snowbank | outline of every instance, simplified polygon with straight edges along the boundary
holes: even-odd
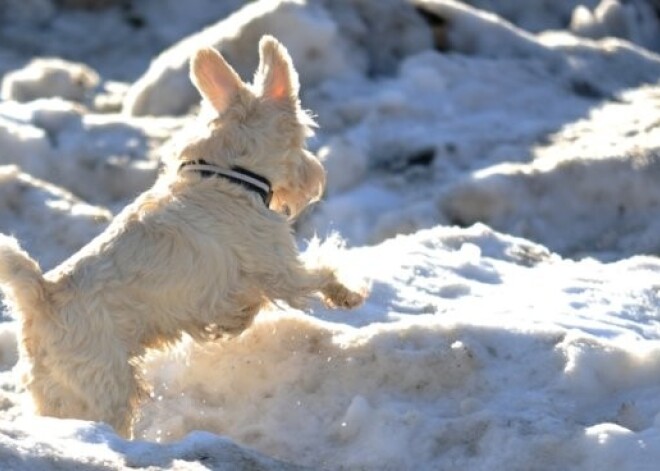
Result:
[[[324,80],[348,74],[392,72],[399,60],[406,55],[430,47],[430,36],[421,19],[407,3],[396,0],[381,1],[374,4],[367,2],[331,2],[292,0],[261,0],[246,5],[232,15],[212,26],[177,43],[154,60],[146,73],[131,87],[124,103],[124,111],[131,115],[181,115],[200,100],[188,77],[188,61],[194,50],[202,45],[209,45],[219,49],[244,80],[251,77],[258,63],[256,44],[263,34],[275,35],[288,49],[296,66],[303,90]]]
[[[145,439],[169,441],[197,429],[210,430],[272,455],[316,468],[416,469],[441,467],[448,462],[461,469],[546,469],[553,466],[586,470],[606,454],[620,461],[624,470],[627,455],[645,452],[635,438],[648,444],[659,432],[653,418],[660,411],[654,398],[660,390],[660,380],[651,372],[660,367],[660,348],[653,325],[659,286],[644,282],[660,272],[658,259],[640,258],[608,266],[591,261],[577,263],[559,259],[540,247],[476,226],[469,230],[437,229],[391,240],[378,247],[352,250],[343,261],[373,279],[373,293],[367,305],[358,313],[318,313],[326,322],[295,313],[277,312],[262,317],[255,327],[233,341],[199,346],[189,343],[171,354],[154,358],[147,368],[156,388],[139,426]],[[616,444],[602,451],[588,447],[597,427]],[[652,446],[647,456],[658,456]]]
[[[628,42],[610,38],[597,42],[581,39],[562,31],[550,32],[536,36],[494,15],[474,9],[453,0],[414,0],[417,5],[441,19],[446,43],[445,47],[465,54],[501,58],[525,58],[533,62],[540,62],[547,68],[546,73],[562,76],[569,84],[590,86],[601,96],[615,93],[621,89],[637,86],[643,83],[654,83],[660,75],[660,57]],[[617,71],[611,77],[606,72]]]
[[[631,171],[629,180],[620,184],[644,185],[654,166],[638,170],[640,160],[653,160],[658,140],[653,109],[657,106],[657,80],[660,75],[660,57],[630,44],[612,39],[595,42],[560,33],[533,35],[493,15],[450,1],[415,2],[440,21],[448,54],[426,51],[404,58],[395,77],[381,78],[376,86],[367,79],[324,83],[306,95],[308,105],[319,114],[321,154],[328,157],[329,197],[299,228],[305,236],[337,229],[353,244],[376,243],[399,233],[409,233],[441,223],[469,224],[486,220],[500,230],[533,238],[566,255],[592,254],[609,258],[613,248],[623,254],[657,253],[657,243],[652,240],[657,205],[653,196],[641,203],[623,201],[626,221],[610,242],[600,242],[598,233],[619,223],[609,211],[623,196],[612,191],[599,158],[612,158]],[[556,200],[543,198],[547,190],[519,189],[506,179],[499,180],[504,197],[498,197],[483,177],[500,173],[504,169],[550,169],[566,159],[588,159],[578,165],[585,168],[580,183],[566,190],[561,176],[543,181],[553,195],[573,194],[570,211]],[[607,194],[583,199],[572,192],[585,187]],[[605,218],[598,217],[603,206],[609,207]],[[575,230],[568,228],[574,224],[590,226]],[[554,216],[565,212],[565,220]],[[484,196],[471,199],[469,193]],[[536,236],[549,227],[547,234]]]
[[[0,143],[3,149],[0,153],[0,162],[16,164],[31,174],[58,184],[91,202],[104,204],[123,203],[137,195],[155,180],[159,159],[159,148],[182,123],[175,120],[166,120],[143,122],[129,119],[117,114],[94,114],[86,112],[85,108],[58,98],[20,104],[13,101],[0,102]]]
[[[617,257],[639,253],[660,253],[659,227],[660,209],[660,192],[656,183],[660,170],[660,129],[654,125],[654,111],[660,104],[658,94],[650,87],[621,95],[620,102],[608,104],[593,111],[588,119],[580,120],[561,130],[548,145],[537,149],[537,159],[529,164],[501,164],[476,172],[470,178],[453,185],[441,203],[449,220],[468,225],[479,221],[540,242],[554,250],[576,257],[590,255]]]
[[[657,447],[660,381],[654,373],[660,366],[660,349],[655,322],[660,285],[647,283],[660,273],[659,259],[640,257],[612,264],[566,261],[536,245],[477,226],[468,229],[438,228],[391,240],[375,247],[352,249],[340,263],[372,278],[373,292],[367,304],[358,312],[344,313],[314,308],[314,317],[291,311],[264,312],[253,327],[234,340],[197,345],[188,340],[169,353],[152,355],[145,370],[154,387],[152,399],[144,406],[137,433],[153,444],[127,444],[99,425],[64,420],[56,432],[26,433],[25,418],[4,426],[4,434],[45,444],[42,453],[50,459],[63,453],[66,440],[84,442],[90,451],[79,451],[80,460],[92,464],[124,456],[129,466],[145,446],[157,467],[168,463],[173,449],[181,459],[201,459],[219,439],[193,431],[208,430],[273,457],[318,469],[408,469],[441,468],[449,463],[461,469],[594,469],[606,462],[615,462],[621,470],[649,469],[660,451]],[[210,461],[225,456],[225,451],[211,454]]]
[[[652,1],[639,0],[632,2],[622,2],[618,0],[601,0],[598,4],[591,8],[581,4],[576,6],[571,15],[570,30],[576,34],[587,37],[600,38],[611,36],[627,39],[648,49],[658,52],[660,51],[660,21]]]
[[[514,0],[470,0],[465,2],[479,9],[492,12],[526,30],[536,33],[549,30],[568,29],[577,35],[593,38],[616,37],[628,40],[656,52],[660,51],[660,21],[654,9],[654,2],[650,0],[636,0],[627,2],[618,0],[557,0],[550,2],[535,0],[521,2]]]
[[[61,57],[81,61],[94,69],[106,80],[134,81],[148,67],[150,58],[180,39],[223,17],[245,2],[241,0],[187,0],[184,4],[178,0],[144,0],[137,2],[111,0],[112,6],[108,7],[94,0],[79,3],[91,3],[100,8],[76,9],[60,8],[64,0],[4,0],[0,6],[0,23],[3,33],[3,40],[0,44],[0,73],[21,67],[32,57]]]
[[[130,88],[124,103],[124,111],[133,116],[150,115],[171,115],[182,114],[199,101],[199,96],[192,85],[188,76],[188,62],[193,52],[203,44],[219,49],[242,77],[247,78],[253,74],[258,62],[257,50],[254,46],[263,34],[271,34],[279,38],[287,47],[297,67],[303,87],[329,74],[340,74],[346,70],[345,60],[332,44],[338,42],[336,28],[322,9],[307,9],[302,1],[294,0],[280,1],[263,0],[246,5],[229,17],[197,34],[187,38],[164,52],[152,62],[148,71]]]

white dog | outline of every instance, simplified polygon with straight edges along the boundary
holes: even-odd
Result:
[[[0,281],[9,305],[22,323],[21,355],[31,366],[26,382],[39,414],[103,421],[130,438],[138,404],[148,390],[140,376],[139,362],[146,349],[163,347],[177,341],[184,332],[199,340],[243,332],[263,306],[277,299],[299,308],[317,291],[329,305],[350,309],[360,304],[364,296],[341,285],[331,267],[308,267],[301,261],[286,215],[294,216],[322,194],[326,177],[322,165],[304,146],[312,120],[300,109],[297,76],[285,48],[272,37],[263,37],[260,43],[260,62],[253,84],[245,84],[215,49],[201,48],[191,60],[191,80],[213,109],[213,116],[199,125],[197,133],[168,164],[155,185],[124,209],[105,231],[60,266],[43,275],[37,263],[24,252],[12,237],[0,236]]]

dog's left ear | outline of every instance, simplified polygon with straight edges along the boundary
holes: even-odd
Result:
[[[261,96],[268,99],[280,102],[284,102],[288,101],[296,104],[298,99],[299,85],[298,75],[293,66],[292,61],[285,47],[272,36],[267,35],[262,37],[259,44],[260,60],[255,79],[255,84],[261,84]]]
[[[218,113],[221,114],[228,108],[232,100],[237,94],[243,84],[239,76],[235,71],[215,49],[211,48],[201,48],[195,53],[191,59],[190,68],[190,77],[193,83],[200,93],[207,101],[211,103]]]

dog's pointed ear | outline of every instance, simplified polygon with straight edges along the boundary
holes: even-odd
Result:
[[[206,99],[215,109],[221,115],[228,107],[232,99],[238,92],[242,85],[242,81],[236,72],[214,48],[201,48],[193,55],[190,65],[190,76],[191,80],[204,99]]]
[[[261,96],[268,99],[276,101],[290,101],[297,104],[299,85],[298,75],[294,68],[290,57],[285,47],[272,36],[266,35],[259,42],[260,61],[255,82],[261,84]]]

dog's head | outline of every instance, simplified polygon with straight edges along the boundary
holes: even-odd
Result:
[[[204,48],[197,51],[191,61],[191,79],[207,104],[211,105],[211,113],[206,120],[207,129],[199,140],[184,150],[183,157],[190,159],[204,159],[222,167],[240,166],[266,178],[271,182],[273,193],[270,209],[295,217],[310,203],[319,199],[325,186],[325,171],[316,157],[305,149],[305,141],[314,122],[301,108],[298,96],[299,87],[298,78],[287,50],[272,36],[264,36],[259,43],[260,62],[252,84],[246,84],[218,52],[212,48]]]

